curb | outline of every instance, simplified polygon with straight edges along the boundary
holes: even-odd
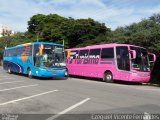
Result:
[[[160,83],[154,84],[156,83],[142,83],[142,85],[151,86],[160,87]]]

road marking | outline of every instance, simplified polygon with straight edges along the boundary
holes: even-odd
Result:
[[[53,116],[45,120],[53,120],[62,115],[70,111],[79,106],[83,104],[89,100],[91,99],[89,98],[87,98],[74,105],[68,108]]]
[[[152,88],[135,88],[138,90],[150,90],[148,91],[152,90],[150,91],[155,90],[159,91],[160,89]]]
[[[7,79],[16,79],[14,78],[4,78]]]
[[[152,90],[157,91],[155,90],[160,91],[160,89],[150,88],[137,88],[136,89],[137,85],[125,84],[121,83],[123,84],[119,83],[106,83],[101,81],[97,81],[86,79],[73,78],[75,79],[72,81],[83,82],[81,81],[91,83],[96,84],[94,83],[98,84],[98,83],[102,85],[105,85],[111,87],[113,86],[118,87],[128,88],[140,90],[149,90],[147,91],[151,90],[152,92]],[[144,87],[142,84],[140,87]]]
[[[1,77],[0,78],[4,78],[9,76],[3,76]]]
[[[97,83],[101,84],[106,83],[100,80],[98,81],[99,80],[95,81],[97,80],[84,79],[74,78],[69,78],[70,80],[75,81],[81,82],[94,83],[99,84]]]
[[[5,79],[0,79],[0,81],[3,81]]]
[[[110,86],[114,86],[123,87],[124,88],[125,87],[130,88],[134,88],[134,87],[126,84],[112,83],[107,83],[100,80],[98,81],[99,80],[95,81],[96,80],[82,79],[76,78],[71,80],[74,80],[72,81],[84,82],[96,84],[98,84]]]
[[[13,77],[11,78],[11,77],[5,77],[5,78],[3,78],[3,79],[17,79]],[[2,78],[1,78],[2,79]]]
[[[43,95],[51,93],[58,91],[59,90],[51,90],[53,91],[49,91],[42,93],[38,94],[27,97],[25,97],[18,99],[6,102],[2,103],[0,103],[0,106],[6,105],[12,103],[13,103],[24,100],[29,99]]]
[[[8,76],[4,77],[0,77],[0,79],[4,78],[4,79],[8,78],[11,79],[9,78],[14,79],[11,77],[6,77]]]
[[[10,82],[4,82],[0,83],[1,84],[13,83],[18,82],[25,82],[23,81],[14,81]]]
[[[38,84],[34,84],[34,85],[22,86],[12,88],[4,89],[0,90],[0,92],[5,91],[13,90],[14,89],[18,89],[26,87],[29,87],[38,86]]]
[[[0,78],[0,81],[5,80],[16,79],[14,78]]]

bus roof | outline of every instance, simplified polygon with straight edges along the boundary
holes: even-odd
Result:
[[[10,49],[18,47],[21,47],[26,45],[30,45],[33,44],[31,45],[36,44],[47,44],[59,46],[65,46],[61,44],[58,44],[50,42],[30,42],[32,43],[27,43],[18,45],[11,47],[4,48],[7,49],[5,50]]]
[[[130,46],[139,47],[145,49],[144,47],[136,46],[137,45],[125,44],[111,43],[110,44],[106,44],[94,45],[84,47],[80,48],[75,48],[65,49],[68,50],[76,50],[87,49],[100,48],[109,47],[122,46]]]

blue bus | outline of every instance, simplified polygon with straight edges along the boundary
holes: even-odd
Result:
[[[29,78],[32,78],[33,76],[42,77],[62,77],[67,76],[68,72],[67,74],[65,59],[64,46],[60,44],[51,43],[45,42],[32,42],[34,43],[29,43],[18,45],[14,47],[5,48],[3,58],[3,68],[9,72],[7,73],[13,73],[11,72],[18,73],[27,74]]]

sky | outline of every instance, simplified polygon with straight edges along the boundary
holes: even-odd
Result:
[[[83,18],[92,18],[95,20],[105,24],[108,28],[110,28],[114,31],[117,27],[122,26],[129,25],[134,22],[138,22],[145,18],[147,18],[153,15],[153,14],[160,13],[160,0],[0,0],[0,24],[3,25],[9,26],[13,31],[23,32],[27,31],[27,23],[33,15],[38,14],[57,14],[66,17],[71,17],[76,19]]]

